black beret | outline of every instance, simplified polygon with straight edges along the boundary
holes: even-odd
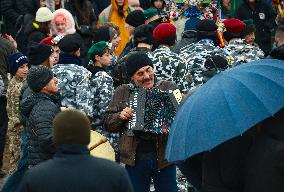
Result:
[[[76,51],[80,48],[81,48],[83,40],[79,34],[75,33],[73,34],[69,34],[65,36],[59,41],[58,45],[60,49],[62,52],[71,53]]]
[[[41,65],[45,60],[49,59],[50,56],[53,52],[53,50],[51,46],[43,44],[41,44],[34,42],[30,42],[29,46],[28,47],[28,57],[30,62],[28,63],[31,65]]]
[[[205,20],[201,20],[196,26],[197,31],[204,31],[211,32],[216,31],[218,27],[217,26],[213,20],[203,19]]]

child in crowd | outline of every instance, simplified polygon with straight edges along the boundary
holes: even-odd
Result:
[[[9,60],[9,73],[13,76],[9,83],[7,91],[7,111],[9,120],[8,125],[7,140],[8,146],[7,153],[7,157],[9,161],[9,165],[7,167],[9,174],[12,174],[15,170],[17,166],[18,162],[20,158],[21,134],[22,130],[22,125],[20,124],[19,113],[19,98],[22,86],[25,80],[28,73],[28,58],[20,52],[10,55]]]
[[[96,43],[89,49],[88,54],[88,58],[92,60],[93,64],[89,65],[88,68],[92,73],[91,84],[91,91],[94,96],[93,115],[93,125],[96,129],[99,132],[108,138],[110,142],[113,146],[116,154],[118,150],[118,145],[117,141],[118,139],[118,135],[109,133],[104,130],[103,125],[102,119],[105,112],[106,111],[113,94],[113,80],[111,76],[107,74],[105,68],[110,65],[111,65],[112,61],[111,49],[112,45],[104,41],[101,41]]]

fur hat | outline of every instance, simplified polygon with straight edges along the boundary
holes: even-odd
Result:
[[[125,62],[125,65],[128,77],[131,78],[136,72],[137,71],[141,68],[148,65],[152,67],[153,67],[153,63],[152,61],[145,52],[139,51],[140,52],[136,52],[128,56]]]
[[[53,13],[46,7],[42,7],[38,9],[36,13],[35,21],[38,22],[46,22],[51,21],[53,17]]]
[[[75,23],[72,14],[67,10],[62,8],[57,10],[53,13],[53,18],[51,22],[52,30],[52,34],[54,35],[58,35],[59,32],[56,29],[55,24],[57,19],[60,18],[65,18],[66,20],[66,30],[64,34],[61,35],[74,34],[76,32],[75,25]]]
[[[50,82],[53,77],[53,73],[50,69],[45,66],[34,66],[36,67],[31,67],[31,68],[28,73],[27,79],[27,83],[30,89],[35,92],[39,92]]]
[[[53,121],[53,141],[56,146],[63,144],[80,144],[85,145],[87,146],[90,142],[90,133],[91,129],[90,122],[86,115],[84,113],[77,110],[72,109],[68,109],[66,110],[61,112],[57,114]]]
[[[9,56],[9,73],[10,73],[14,76],[16,73],[19,67],[24,64],[28,64],[29,61],[28,60],[27,56],[24,55],[20,52],[16,52],[18,53],[15,53]]]

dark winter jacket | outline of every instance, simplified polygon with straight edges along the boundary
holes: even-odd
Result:
[[[172,49],[172,51],[178,54],[180,53],[181,48],[183,48],[183,47],[192,43],[196,43],[197,41],[196,35],[196,31],[192,30],[186,30],[188,31],[184,31],[182,35],[182,39],[176,43],[176,44]]]
[[[284,60],[284,45],[282,45],[278,47],[273,49],[270,54],[269,57],[275,59]]]
[[[237,137],[226,142],[210,151],[203,154],[203,162],[202,166],[203,170],[202,177],[202,192],[243,192],[244,186],[244,173],[245,167],[246,157],[252,144],[252,136],[249,134],[244,134],[243,136]]]
[[[105,114],[104,121],[104,126],[107,131],[114,133],[120,133],[119,143],[120,157],[121,162],[127,165],[131,166],[135,166],[135,160],[138,159],[137,154],[138,149],[141,143],[145,141],[144,137],[142,138],[136,135],[132,136],[128,136],[127,129],[128,121],[121,120],[119,117],[120,114],[123,109],[128,106],[129,100],[129,93],[134,90],[128,85],[124,84],[116,89],[109,105],[108,109]],[[167,141],[167,134],[159,135],[154,136],[145,134],[146,137],[150,137],[146,140],[153,142],[155,147],[153,147],[156,155],[155,160],[157,159],[159,169],[161,169],[169,165],[169,164],[165,158],[165,149]],[[161,81],[157,83],[155,87],[163,91],[166,91],[170,89],[176,89],[177,87],[173,82],[167,81]]]
[[[25,192],[49,192],[53,191],[68,192],[94,192],[92,191],[101,192],[132,192],[133,190],[129,179],[127,173],[123,167],[111,161],[91,156],[86,146],[72,144],[74,145],[60,145],[56,153],[53,158],[34,167],[29,170],[24,177],[20,187],[20,191]]]
[[[0,74],[2,77],[4,84],[4,94],[6,94],[6,92],[8,85],[8,79],[7,75],[8,71],[8,56],[16,52],[16,48],[7,40],[1,37],[0,38]]]
[[[18,30],[16,24],[19,22],[17,22],[21,15],[24,15],[27,11],[26,7],[24,5],[22,0],[2,0],[0,1],[1,5],[1,12],[4,18],[5,23],[7,31],[7,33],[12,35],[14,38],[17,31]]]
[[[246,168],[245,187],[244,192],[277,192],[284,191],[284,182],[283,184],[284,176],[284,134],[283,130],[284,120],[284,110],[282,109],[279,113],[263,122],[260,135],[256,139],[249,154]]]
[[[20,109],[24,119],[26,123],[27,138],[28,148],[28,162],[29,166],[33,166],[43,161],[51,158],[55,151],[55,149],[52,143],[52,123],[55,116],[60,110],[59,100],[52,96],[48,95],[44,93],[33,93],[33,94],[24,99],[21,104]]]
[[[29,42],[33,41],[34,42],[40,43],[41,40],[48,36],[48,35],[40,31],[34,27],[32,22],[28,24],[25,28],[24,34],[27,36],[27,41]]]
[[[257,3],[255,9],[256,10],[251,9],[248,4],[247,0],[236,10],[235,14],[235,18],[242,20],[244,20],[253,19],[256,29],[256,42],[265,53],[268,54],[271,50],[271,31],[276,25],[275,20],[276,16],[273,12],[271,6],[270,6],[263,2],[258,0],[256,1]]]
[[[151,50],[147,48],[143,47],[136,47],[131,50],[130,50],[128,54],[127,54],[122,58],[119,60],[114,69],[111,76],[112,76],[114,82],[113,83],[114,87],[117,87],[123,84],[128,84],[130,80],[128,77],[125,66],[126,59],[131,55],[136,52],[141,51],[148,52],[149,54]]]

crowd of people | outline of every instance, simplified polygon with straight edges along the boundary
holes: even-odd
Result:
[[[177,165],[193,187],[188,190],[205,192],[236,191],[241,192],[280,191],[284,190],[282,185],[283,177],[278,173],[263,174],[261,184],[251,177],[244,177],[242,164],[249,151],[250,140],[245,137],[236,138],[225,146],[182,162],[168,162],[165,158],[165,150],[169,133],[147,132],[129,134],[129,123],[137,113],[147,113],[157,101],[156,96],[146,95],[145,111],[136,112],[129,106],[130,94],[142,88],[170,92],[179,89],[185,99],[217,73],[249,62],[267,58],[284,60],[284,21],[270,5],[260,0],[245,0],[232,16],[230,9],[230,0],[221,0],[220,10],[214,1],[197,5],[198,1],[148,0],[2,0],[0,6],[3,22],[0,40],[0,142],[0,178],[9,177],[1,191],[128,191],[145,192],[150,191],[150,184],[154,184],[155,191],[168,192],[177,192]],[[88,148],[91,130],[95,130],[107,138],[115,151],[115,162],[92,157]],[[227,153],[228,144],[233,150],[236,146],[248,149],[233,160],[237,163],[234,169],[225,170],[227,175],[222,178],[222,159]],[[249,161],[250,175],[254,175],[260,167]],[[262,142],[258,141],[255,151],[260,149]],[[276,181],[270,182],[264,179],[271,180],[275,177]],[[277,119],[283,119],[282,112]],[[181,17],[184,21],[181,28]],[[271,37],[274,29],[275,35]]]

